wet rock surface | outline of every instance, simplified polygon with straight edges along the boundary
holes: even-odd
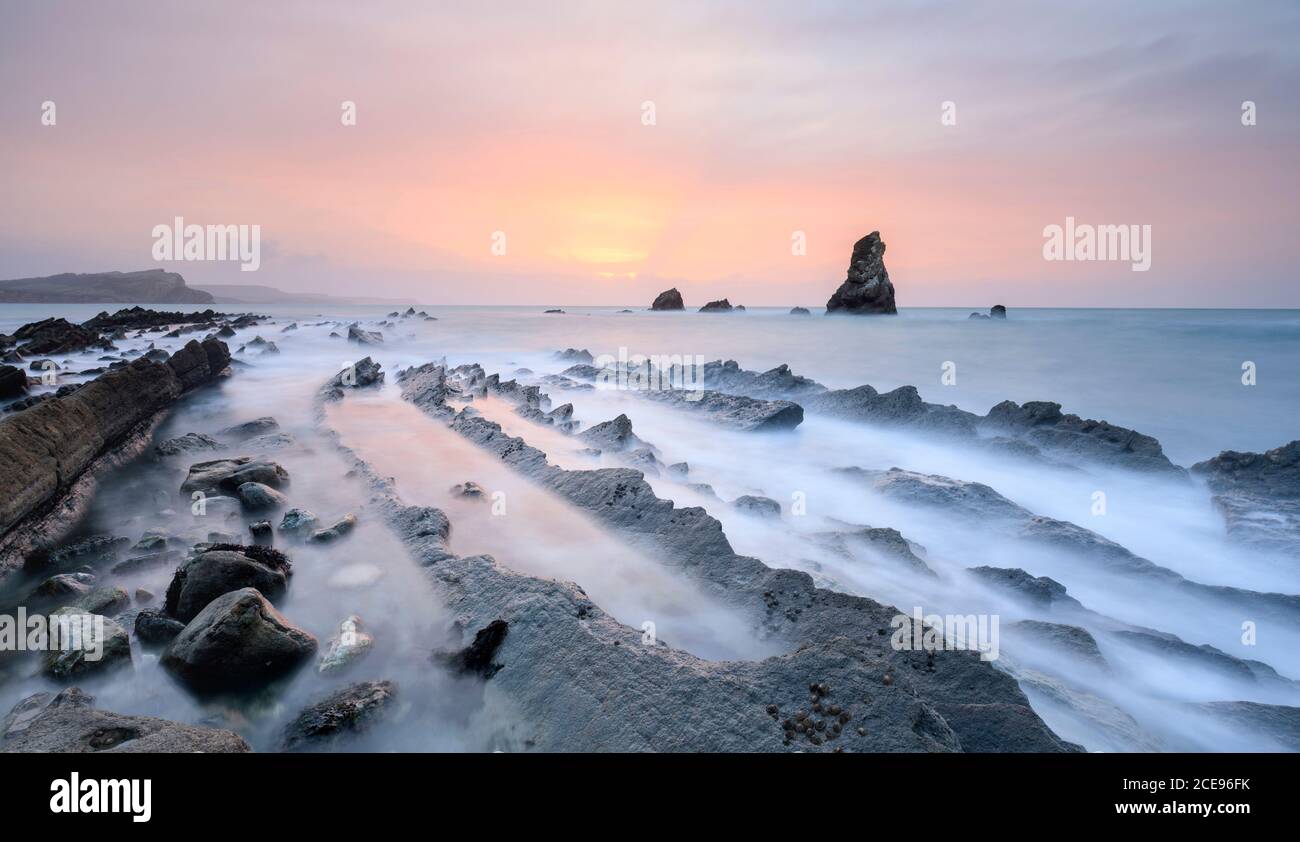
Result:
[[[283,748],[287,751],[303,751],[324,750],[343,738],[360,733],[376,725],[391,706],[396,696],[398,686],[392,681],[372,681],[349,685],[304,709],[286,729],[283,740]]]
[[[165,598],[165,614],[187,624],[216,598],[242,588],[255,588],[268,599],[274,601],[280,599],[287,590],[290,568],[287,563],[279,565],[257,560],[238,550],[214,550],[202,553],[176,570]]]
[[[733,551],[718,521],[699,508],[680,509],[656,496],[639,472],[622,468],[571,472],[548,464],[544,453],[503,432],[497,423],[446,407],[440,390],[409,388],[403,395],[525,476],[551,489],[637,546],[648,547],[754,622],[757,635],[790,641],[795,651],[759,662],[710,662],[659,643],[646,647],[640,631],[616,623],[574,585],[515,574],[485,556],[458,558],[447,551],[445,530],[416,528],[421,522],[446,523],[438,510],[403,505],[385,480],[369,475],[388,521],[443,595],[464,629],[481,630],[500,620],[510,628],[491,661],[502,666],[485,686],[524,713],[529,737],[540,750],[609,750],[756,751],[789,749],[782,719],[807,702],[809,681],[825,682],[862,706],[855,715],[871,720],[872,727],[823,744],[823,749],[960,751],[970,744],[1007,750],[1064,751],[1077,749],[1054,736],[1031,710],[1014,680],[979,660],[975,653],[894,651],[885,632],[898,611],[867,599],[815,588],[808,574],[772,568]],[[710,697],[709,706],[682,706],[678,699]],[[938,713],[940,703],[955,711],[951,720]]]
[[[1204,481],[1213,494],[1213,502],[1223,516],[1229,537],[1242,543],[1272,551],[1300,553],[1300,439],[1264,453],[1226,451],[1213,458],[1193,465],[1191,473]]]
[[[0,421],[0,462],[7,466],[0,479],[0,577],[17,568],[39,542],[59,535],[70,527],[69,511],[77,512],[86,506],[99,474],[144,450],[149,444],[149,433],[163,411],[189,389],[210,381],[224,371],[229,361],[228,348],[218,340],[187,343],[184,357],[159,364],[140,359],[108,372],[63,397],[51,397]]]
[[[313,636],[294,625],[277,612],[260,592],[253,588],[245,588],[217,597],[199,612],[166,648],[161,659],[161,664],[179,680],[197,692],[220,693],[260,687],[282,678],[299,668],[315,654],[317,642]]]
[[[153,717],[124,715],[94,708],[94,698],[73,687],[56,694],[42,693],[27,698],[19,703],[0,726],[0,753],[217,753],[243,753],[251,751],[247,743],[232,731],[185,724]]]

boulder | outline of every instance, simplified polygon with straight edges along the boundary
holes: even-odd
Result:
[[[684,302],[681,294],[675,287],[662,292],[653,301],[650,309],[653,311],[677,311],[684,310]]]
[[[782,509],[780,503],[773,499],[761,496],[743,495],[732,501],[732,506],[737,510],[748,515],[761,518],[780,518]]]
[[[883,262],[885,247],[878,231],[873,231],[854,244],[846,279],[827,302],[827,313],[868,314],[896,314],[895,292]]]
[[[732,312],[734,308],[727,299],[725,299],[708,302],[698,311],[702,313],[709,312]]]
[[[276,463],[262,458],[242,456],[196,463],[190,466],[187,477],[180,489],[183,494],[190,494],[196,491],[215,496],[221,492],[234,493],[245,483],[254,482],[274,488],[287,486],[289,479],[288,471]]]
[[[356,514],[348,513],[329,527],[317,530],[310,535],[309,541],[316,543],[330,543],[350,533],[355,529],[357,522]]]
[[[134,627],[135,637],[141,644],[159,647],[164,646],[169,643],[185,628],[185,624],[173,618],[167,616],[160,610],[142,610],[136,616]]]
[[[257,482],[245,482],[238,487],[237,494],[244,511],[257,513],[272,511],[288,507],[288,500],[284,495],[267,485]]]
[[[16,398],[26,393],[28,388],[28,382],[27,375],[20,369],[11,365],[2,365],[0,369],[0,399]]]
[[[343,672],[371,651],[375,639],[362,630],[362,619],[356,615],[351,615],[341,623],[339,634],[329,640],[326,654],[321,657],[318,666],[319,674]]]
[[[314,655],[318,643],[313,636],[288,622],[255,588],[244,588],[221,596],[209,603],[173,640],[161,657],[161,664],[179,680],[193,690],[203,693],[231,692],[264,686],[295,671]]]
[[[283,514],[278,528],[281,533],[296,539],[305,539],[320,528],[319,518],[309,510],[302,508],[295,507],[289,509]]]
[[[353,684],[343,688],[304,709],[286,728],[282,745],[285,751],[300,751],[323,750],[343,738],[363,732],[375,724],[391,705],[398,687],[390,681],[373,681]]]
[[[68,631],[59,634],[71,633],[71,640],[64,638],[64,645],[57,649],[52,648],[42,653],[42,674],[55,681],[71,681],[125,667],[132,664],[129,636],[123,627],[111,619],[98,615],[89,614],[80,609],[68,607],[60,609],[49,616],[49,622],[62,626],[66,622]]]
[[[792,308],[789,312],[790,315],[795,315],[806,316],[811,315],[811,311],[806,308],[797,306]]]
[[[278,600],[286,593],[291,568],[287,563],[278,566],[266,556],[260,561],[236,550],[212,550],[200,554],[177,569],[165,597],[164,610],[167,615],[187,623],[217,597],[244,588],[255,588],[270,600]]]

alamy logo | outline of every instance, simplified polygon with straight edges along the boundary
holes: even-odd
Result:
[[[1043,227],[1044,243],[1042,253],[1046,261],[1108,261],[1131,262],[1131,271],[1147,271],[1151,264],[1151,225],[1104,225],[1076,224],[1075,217],[1067,216],[1064,226],[1053,224]]]
[[[980,614],[960,615],[925,615],[922,608],[917,605],[911,615],[897,614],[890,623],[896,630],[891,638],[891,646],[896,651],[911,651],[962,650],[978,652],[981,660],[995,661],[1000,655],[999,615]]]
[[[51,784],[50,810],[54,813],[126,813],[132,815],[133,822],[140,823],[148,822],[151,817],[151,779],[121,779],[113,780],[81,779],[79,773],[73,772],[68,779],[55,779]]]
[[[620,347],[617,355],[604,354],[595,358],[594,365],[600,372],[595,376],[598,383],[619,390],[632,390],[661,391],[680,390],[685,392],[684,399],[693,401],[701,399],[704,393],[704,357],[700,355],[630,355],[627,347]]]
[[[154,261],[239,261],[241,271],[257,271],[260,267],[260,225],[209,225],[185,224],[183,217],[176,216],[171,224],[158,224],[152,229],[153,245],[152,254]]]
[[[15,615],[0,614],[0,651],[84,652],[84,660],[92,662],[100,660],[103,656],[104,636],[104,616],[85,613],[59,612],[49,615],[36,614],[28,615],[25,608],[20,605]]]

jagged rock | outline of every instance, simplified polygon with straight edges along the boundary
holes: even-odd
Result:
[[[238,487],[237,494],[241,504],[245,511],[254,513],[272,511],[288,507],[289,501],[284,495],[267,485],[257,482],[245,482]]]
[[[287,751],[322,750],[342,738],[363,732],[379,721],[391,705],[398,687],[392,681],[373,681],[353,684],[343,688],[304,709],[286,728],[282,746]]]
[[[674,287],[659,294],[653,301],[650,309],[653,311],[677,311],[684,310],[684,304],[682,296],[678,290]]]
[[[1007,308],[1003,305],[995,305],[990,308],[989,316],[994,319],[1005,319],[1007,316]]]
[[[28,379],[26,374],[18,368],[11,365],[2,365],[0,369],[0,399],[16,398],[26,393],[28,388]]]
[[[227,427],[219,431],[217,435],[225,439],[236,441],[241,441],[274,432],[280,428],[278,422],[274,417],[264,416],[256,419]]]
[[[580,440],[604,452],[618,452],[646,446],[633,432],[631,420],[625,414],[621,414],[614,419],[597,424],[577,436]]]
[[[211,309],[187,313],[179,311],[160,311],[135,306],[121,309],[110,315],[107,311],[102,311],[92,319],[82,322],[85,327],[99,329],[133,329],[154,328],[173,324],[206,325],[219,319],[227,318],[227,314],[216,312]]]
[[[993,407],[979,423],[979,429],[984,433],[1010,434],[1022,437],[1034,445],[1073,457],[1120,465],[1133,469],[1182,475],[1184,470],[1172,464],[1164,453],[1158,440],[1130,429],[1062,412],[1060,404],[1042,401],[1034,401],[1019,405],[1011,401],[1005,401]]]
[[[359,328],[356,324],[349,326],[347,337],[349,341],[357,342],[364,345],[374,345],[383,343],[383,336],[381,332],[375,331],[369,331]]]
[[[780,518],[782,510],[780,503],[767,497],[748,495],[743,495],[732,501],[732,506],[739,511],[749,515],[764,518]]]
[[[213,438],[204,434],[190,432],[184,435],[166,440],[155,446],[154,451],[157,456],[164,457],[206,451],[219,450],[222,446],[220,442]]]
[[[1181,660],[1211,670],[1238,681],[1254,683],[1258,678],[1250,663],[1232,656],[1212,646],[1190,644],[1173,635],[1152,630],[1122,629],[1114,632],[1115,636],[1127,643],[1157,654],[1168,660]]]
[[[896,314],[895,292],[883,262],[885,246],[876,230],[855,243],[847,273],[846,279],[826,303],[827,313],[870,314]]]
[[[94,698],[73,687],[54,695],[43,693],[28,697],[19,703],[5,720],[5,726],[0,732],[0,753],[185,753],[243,753],[251,751],[247,743],[232,731],[184,724],[153,717],[123,715],[94,708]]]
[[[362,619],[356,615],[351,615],[341,623],[339,634],[329,640],[327,651],[319,661],[318,672],[322,674],[342,672],[371,651],[374,643],[374,638],[362,630]]]
[[[1047,622],[1036,620],[1022,620],[1010,625],[1009,629],[1075,657],[1102,667],[1107,665],[1095,639],[1090,632],[1079,626]],[[1044,584],[1046,590],[1054,596],[1054,592],[1050,585],[1055,585],[1060,589],[1059,594],[1064,595],[1065,588],[1047,578]],[[1053,599],[1049,596],[1049,603]]]
[[[273,601],[280,599],[286,592],[291,568],[287,563],[278,564],[275,556],[265,555],[259,560],[237,550],[212,550],[200,554],[177,569],[166,594],[164,611],[167,615],[186,623],[190,622],[211,602],[222,595],[244,588],[255,588],[263,595]]]
[[[1069,522],[1036,515],[1004,497],[989,486],[936,475],[929,475],[893,468],[887,471],[865,471],[859,468],[845,468],[835,472],[866,481],[876,491],[898,502],[940,509],[951,517],[980,522],[986,529],[997,523],[1007,535],[1039,546],[1069,552],[1106,573],[1130,577],[1147,585],[1171,588],[1187,596],[1220,604],[1228,601],[1286,622],[1293,622],[1300,617],[1300,596],[1250,591],[1245,589],[1194,582],[1170,569],[1157,565],[1096,533]]]
[[[509,625],[505,620],[496,619],[477,631],[473,640],[469,645],[456,652],[435,654],[435,660],[460,673],[477,675],[488,680],[501,669],[501,664],[494,663],[493,659],[508,633]]]
[[[1079,748],[1058,739],[1035,715],[1013,679],[968,653],[934,652],[934,670],[923,668],[928,653],[894,650],[883,633],[898,610],[866,599],[816,588],[807,573],[775,569],[733,552],[718,521],[698,507],[679,509],[656,495],[640,473],[628,469],[566,470],[548,463],[545,454],[482,417],[448,413],[446,406],[421,404],[422,408],[529,479],[553,491],[632,542],[651,541],[664,559],[755,623],[755,633],[789,642],[790,653],[758,661],[709,662],[664,645],[643,646],[641,632],[615,622],[574,585],[519,575],[485,557],[458,558],[447,552],[445,533],[414,525],[445,520],[440,512],[401,505],[388,482],[367,474],[387,519],[417,562],[423,565],[462,629],[480,629],[499,619],[511,629],[492,660],[503,668],[484,687],[521,715],[534,746],[540,750],[756,751],[818,747],[787,738],[780,718],[808,701],[809,681],[839,689],[852,704],[851,717],[873,723],[862,737],[841,737],[852,751],[917,750],[1075,751]],[[682,704],[681,699],[709,699],[707,704]]]
[[[265,520],[252,523],[249,527],[251,537],[254,545],[267,546],[273,546],[273,534],[271,522]]]
[[[1082,605],[1072,597],[1068,596],[1065,586],[1047,576],[1035,577],[1020,568],[1000,568],[985,566],[979,566],[967,569],[970,574],[992,585],[1015,593],[1025,598],[1031,603],[1044,608],[1059,606],[1069,609],[1081,609]]]
[[[801,400],[809,396],[827,392],[826,387],[810,379],[794,374],[787,364],[783,364],[762,373],[741,369],[735,360],[705,362],[703,369],[703,384],[707,388],[726,393],[762,399],[776,399]]]
[[[188,387],[198,385],[194,375],[214,376],[214,365],[229,357],[224,344],[212,339],[202,344],[193,341],[185,347],[202,354],[206,361],[201,370],[184,370],[175,360],[162,364],[138,360],[113,370],[71,392],[41,402],[0,422],[0,464],[6,465],[0,481],[0,576],[14,570],[37,545],[58,538],[87,506],[98,475],[148,447],[152,429],[145,429],[161,420],[160,411],[172,404]],[[58,512],[50,511],[57,500],[62,507]]]
[[[134,596],[136,603],[142,605],[146,605],[152,603],[156,595],[151,591],[145,588],[141,587],[136,589]]]
[[[289,479],[288,471],[276,463],[262,458],[242,456],[196,463],[190,466],[187,477],[180,489],[183,494],[191,494],[196,491],[211,495],[221,492],[237,492],[240,486],[251,481],[275,488],[287,486]]]
[[[904,386],[882,394],[868,384],[851,389],[829,391],[819,394],[813,394],[801,399],[801,403],[807,410],[836,417],[890,426],[903,426],[924,431],[967,437],[974,436],[979,416],[952,406],[944,406],[924,402],[914,386]]]
[[[914,544],[906,539],[898,530],[890,528],[861,527],[852,530],[823,533],[816,536],[821,544],[842,557],[854,558],[849,549],[850,543],[856,542],[892,561],[900,562],[917,573],[933,578],[937,575],[917,553]]]
[[[49,564],[54,567],[67,567],[77,563],[95,566],[115,560],[123,547],[131,543],[128,538],[108,535],[92,535],[60,547],[49,554]]]
[[[1264,453],[1225,451],[1213,458],[1193,465],[1191,473],[1205,480],[1207,487],[1214,493],[1213,502],[1224,517],[1229,538],[1268,550],[1300,554],[1300,439]]]
[[[353,531],[357,523],[357,518],[355,514],[349,513],[327,528],[316,530],[310,536],[309,540],[314,543],[328,543],[337,540]]]
[[[1241,701],[1202,702],[1197,707],[1221,720],[1253,734],[1260,734],[1275,742],[1281,750],[1289,752],[1300,752],[1300,707]]]
[[[744,432],[766,432],[792,429],[802,423],[805,412],[799,404],[785,400],[763,400],[708,390],[662,389],[658,390],[643,390],[635,393],[644,398],[694,412],[711,422]]]
[[[98,332],[69,322],[62,318],[50,318],[44,320],[24,325],[14,332],[14,337],[22,344],[18,347],[25,356],[70,354],[92,348],[106,350],[113,350],[112,343],[101,338]]]
[[[160,647],[169,643],[185,628],[185,624],[180,621],[165,615],[161,610],[142,610],[136,616],[134,625],[135,637],[143,644]]]
[[[800,315],[802,316],[811,315],[811,311],[806,308],[797,306],[792,308],[789,312],[790,315]]]
[[[589,350],[583,349],[568,348],[562,351],[557,352],[553,355],[556,360],[566,362],[592,364],[595,360]]]
[[[42,674],[55,681],[71,681],[92,675],[96,675],[131,665],[131,653],[128,633],[118,623],[106,617],[91,615],[81,609],[69,607],[54,612],[50,617],[50,623],[61,622],[55,618],[68,617],[69,629],[76,625],[78,632],[73,633],[73,642],[81,641],[78,645],[49,650],[42,653]]]
[[[319,518],[313,513],[306,509],[295,507],[288,510],[283,514],[279,527],[280,532],[296,539],[305,539],[320,528]]]
[[[466,498],[479,499],[486,498],[487,493],[483,487],[477,483],[472,481],[467,481],[456,485],[451,488],[450,492],[453,496]]]
[[[257,589],[249,587],[217,597],[202,610],[169,645],[161,657],[161,664],[181,681],[195,691],[217,693],[258,687],[288,675],[312,657],[317,649],[316,639],[281,616]]]
[[[689,473],[689,464],[686,462],[680,462],[667,465],[667,470],[669,474],[677,478],[685,478]]]
[[[721,300],[711,301],[699,309],[699,312],[703,313],[708,312],[732,312],[734,308],[726,298]]]

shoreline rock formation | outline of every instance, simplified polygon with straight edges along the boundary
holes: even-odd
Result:
[[[226,344],[210,338],[201,343],[193,340],[164,363],[140,359],[104,374],[63,397],[52,397],[0,421],[0,461],[8,466],[0,476],[0,580],[23,564],[29,555],[69,532],[89,501],[98,474],[142,453],[149,446],[152,433],[167,408],[186,392],[213,380],[226,370],[231,359]]]
[[[682,296],[678,290],[674,287],[659,294],[653,302],[650,309],[653,311],[677,311],[684,310],[684,302]]]
[[[1014,680],[969,652],[894,650],[885,632],[898,611],[869,599],[816,588],[808,573],[772,568],[732,550],[719,522],[698,507],[680,508],[656,496],[640,471],[624,468],[567,470],[548,464],[546,455],[485,418],[447,405],[447,398],[460,392],[441,366],[424,366],[398,373],[404,399],[616,531],[633,546],[646,549],[752,620],[756,634],[789,644],[790,652],[757,662],[713,662],[661,644],[644,645],[641,631],[622,625],[596,606],[577,585],[516,574],[487,556],[458,557],[447,551],[450,523],[439,509],[403,505],[390,480],[378,477],[354,454],[357,472],[370,483],[387,520],[451,608],[467,638],[501,620],[510,628],[492,656],[495,671],[484,690],[520,716],[519,741],[540,750],[773,751],[783,750],[1078,751],[1078,747],[1057,738],[1035,714]],[[821,702],[808,714],[809,689],[840,711],[827,716]],[[682,704],[685,698],[709,700],[706,704]]]
[[[181,274],[158,269],[125,272],[117,271],[84,274],[66,273],[42,277],[0,281],[0,302],[17,303],[166,303],[211,304],[216,302],[210,293],[189,287]]]
[[[873,314],[896,315],[895,292],[883,262],[885,246],[877,230],[855,242],[845,280],[827,302],[827,314],[844,313],[856,315]]]
[[[1193,465],[1191,471],[1193,475],[1204,480],[1213,495],[1212,501],[1224,518],[1228,536],[1235,540],[1267,550],[1300,553],[1300,440],[1296,440],[1263,453],[1224,451],[1215,457]]]

